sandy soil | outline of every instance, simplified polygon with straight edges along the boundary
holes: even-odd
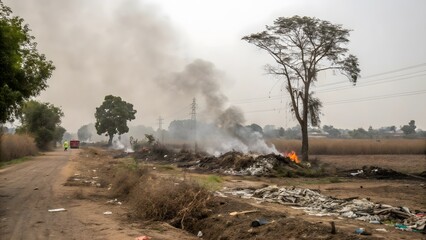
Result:
[[[0,239],[133,239],[139,236],[147,235],[152,236],[156,239],[194,239],[194,237],[184,232],[161,223],[154,224],[148,228],[142,229],[138,223],[132,223],[124,220],[128,210],[124,207],[115,206],[106,204],[104,198],[97,201],[91,199],[79,200],[74,197],[79,188],[63,186],[69,176],[74,174],[80,150],[72,150],[67,152],[59,151],[49,152],[30,161],[1,170],[0,175]],[[48,212],[48,209],[64,208],[68,211],[60,212]],[[111,211],[113,215],[104,215],[104,211]],[[93,188],[90,193],[96,195],[97,189]]]
[[[421,233],[404,232],[385,225],[376,225],[354,220],[331,217],[319,217],[306,215],[303,211],[282,205],[269,203],[259,203],[253,200],[229,197],[225,198],[218,197],[209,217],[201,220],[190,229],[193,234],[172,227],[166,223],[158,222],[146,222],[131,218],[131,210],[125,201],[121,205],[108,203],[108,182],[100,182],[102,171],[109,171],[111,166],[129,159],[113,159],[112,154],[101,150],[84,149],[65,152],[61,151],[50,152],[24,163],[0,170],[0,239],[134,239],[139,236],[149,236],[153,239],[199,239],[196,235],[199,231],[203,231],[203,239],[384,239],[426,239]],[[259,187],[272,184],[281,185],[292,185],[321,190],[322,194],[343,198],[348,197],[368,197],[373,201],[422,210],[426,210],[424,181],[404,180],[344,179],[337,183],[330,183],[321,178],[273,178],[222,176],[221,188],[252,187]],[[204,175],[174,168],[165,168],[158,165],[153,172],[159,175],[198,179]],[[373,236],[362,236],[352,233],[358,227],[363,227],[372,232]],[[249,225],[256,219],[268,219],[268,224],[254,228]],[[231,211],[258,210],[257,212],[245,214],[236,217],[228,215]],[[337,234],[330,234],[330,221],[336,222]],[[67,211],[52,213],[47,210],[64,207]],[[376,228],[386,228],[388,233],[376,232]],[[88,179],[87,183],[80,181],[76,184],[75,178]],[[111,211],[112,215],[103,215],[107,211]],[[151,167],[156,165],[148,162]],[[94,180],[94,184],[89,182]]]

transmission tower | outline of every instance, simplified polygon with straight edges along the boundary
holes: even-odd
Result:
[[[194,145],[195,153],[197,150],[197,138],[196,121],[196,110],[197,108],[196,99],[194,96],[191,106],[191,115],[192,125],[194,137]]]
[[[159,125],[159,129],[160,135],[159,137],[161,137],[161,142],[164,143],[164,133],[162,128],[163,120],[164,120],[160,115],[158,119],[159,123],[158,121]]]

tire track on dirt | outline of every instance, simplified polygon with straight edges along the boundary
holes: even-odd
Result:
[[[54,186],[60,174],[61,169],[66,165],[70,155],[70,152],[65,152],[56,151],[37,157],[33,160],[14,166],[0,173],[1,184],[0,189],[0,226],[0,234],[3,239],[40,239],[59,238],[52,230],[59,214],[48,213],[48,209],[57,207],[58,201],[55,197],[53,192]]]

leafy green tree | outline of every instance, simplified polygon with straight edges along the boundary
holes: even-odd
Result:
[[[100,107],[96,108],[95,116],[96,120],[95,127],[99,135],[106,133],[109,138],[108,144],[111,145],[112,144],[113,136],[118,133],[120,135],[129,131],[127,124],[127,121],[135,120],[135,115],[137,111],[133,109],[133,105],[124,101],[119,97],[111,95],[106,95],[104,101]]]
[[[29,34],[30,30],[22,18],[16,16],[12,16],[12,12],[10,8],[6,6],[0,0],[0,123],[13,120],[13,116],[18,114],[18,110],[26,100],[33,96],[37,95],[48,86],[46,82],[55,68],[51,61],[46,60],[46,57],[38,52],[36,48],[37,44],[34,40],[34,37]]]
[[[370,138],[369,131],[368,133],[365,129],[361,128],[357,128],[359,129],[354,129],[353,131],[349,131],[348,135],[355,139],[363,139]]]
[[[58,143],[62,142],[63,137],[66,131],[67,130],[63,127],[61,126],[57,126],[59,127],[56,127],[54,135],[54,141],[56,142],[60,142]]]
[[[77,134],[79,140],[82,141],[87,141],[91,139],[92,135],[92,134],[89,128],[89,124],[85,125],[84,125],[78,129]]]
[[[413,120],[411,120],[408,125],[405,125],[401,127],[401,129],[404,133],[406,135],[411,135],[416,133],[415,129],[416,129],[415,121]]]
[[[36,144],[40,149],[45,150],[49,149],[55,141],[60,141],[62,137],[65,132],[64,128],[60,126],[61,119],[64,115],[61,109],[51,104],[47,103],[42,103],[33,100],[26,102],[23,106],[20,114],[20,118],[22,125],[17,131],[22,133],[23,132],[29,133],[34,136]]]
[[[330,137],[334,138],[338,138],[341,137],[341,132],[337,129],[332,126],[333,125],[327,126],[329,125],[324,125],[323,128],[324,131],[328,133]]]
[[[317,77],[319,72],[331,69],[339,70],[343,74],[348,77],[351,82],[355,84],[359,76],[360,71],[357,57],[348,53],[348,49],[344,46],[349,42],[349,30],[345,29],[340,25],[331,24],[330,22],[308,17],[293,16],[289,18],[281,17],[275,20],[273,26],[266,26],[266,30],[261,32],[249,35],[242,38],[244,40],[266,51],[274,60],[276,64],[275,66],[267,66],[268,72],[275,75],[282,76],[291,99],[290,107],[301,127],[302,135],[302,160],[308,160],[308,121],[314,126],[318,126],[320,122],[320,111],[322,104],[320,100],[314,96],[314,92],[311,91],[312,84],[317,81]]]

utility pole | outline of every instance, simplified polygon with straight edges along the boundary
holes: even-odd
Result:
[[[196,153],[197,151],[197,138],[196,121],[196,110],[197,106],[196,102],[196,98],[194,96],[191,106],[191,117],[194,137],[194,147]]]
[[[164,120],[160,115],[158,119],[159,123],[159,130],[161,138],[161,141],[164,145],[164,135],[162,127],[163,121]]]

